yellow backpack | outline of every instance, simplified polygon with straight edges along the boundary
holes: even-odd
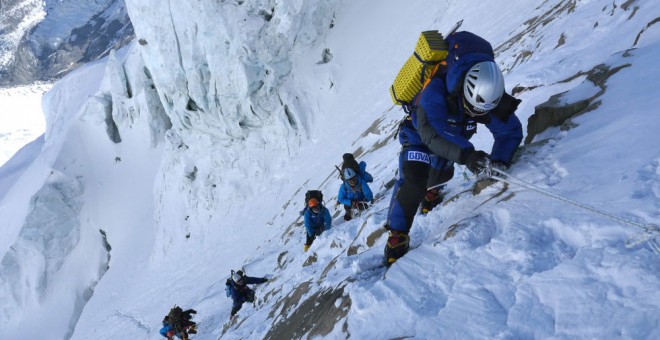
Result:
[[[443,63],[448,53],[448,46],[442,34],[435,30],[431,31],[425,31],[421,33],[416,45],[414,53],[403,65],[390,88],[390,94],[395,105],[402,105],[406,113],[412,106],[412,101],[432,75],[438,64]],[[450,34],[456,31],[462,23],[462,19],[450,30]]]

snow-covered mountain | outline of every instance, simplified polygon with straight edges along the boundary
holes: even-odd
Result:
[[[105,59],[81,67],[57,83],[45,96],[46,133],[0,168],[0,255],[0,338],[55,339],[157,338],[161,319],[174,304],[197,309],[198,339],[237,338],[613,338],[648,339],[660,337],[659,257],[653,253],[638,225],[660,224],[660,154],[657,150],[659,122],[649,109],[660,105],[655,89],[660,70],[654,66],[660,56],[659,4],[649,0],[603,2],[562,0],[490,2],[476,1],[323,1],[286,0],[161,2],[129,0],[126,5],[136,31],[136,41]],[[385,240],[383,229],[400,146],[392,137],[403,114],[391,101],[387,90],[403,62],[409,57],[421,30],[445,30],[463,18],[463,29],[478,33],[493,43],[510,92],[523,101],[517,113],[526,126],[526,141],[509,173],[544,190],[630,221],[629,225],[516,185],[497,182],[478,192],[470,190],[476,182],[460,169],[448,185],[445,202],[426,216],[417,216],[411,232],[412,251],[386,271],[379,267]],[[340,182],[334,168],[344,152],[354,152],[376,179],[372,186],[379,199],[362,216],[344,224],[334,203]],[[317,238],[309,252],[303,252],[304,234],[299,215],[306,189],[322,189],[335,220],[333,229]],[[225,297],[224,283],[231,269],[242,268],[251,276],[269,275],[270,281],[257,287],[257,303],[244,306],[235,325],[227,325],[231,301]],[[472,139],[478,149],[490,150],[493,139],[484,128]]]
[[[4,0],[0,5],[0,86],[31,84],[35,81],[58,79],[71,70],[83,64],[106,56],[111,49],[120,48],[133,38],[134,32],[123,0],[87,0],[81,1],[59,0]]]

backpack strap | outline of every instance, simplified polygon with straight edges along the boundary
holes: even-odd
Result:
[[[418,106],[418,103],[422,93],[423,93],[427,86],[431,81],[433,79],[437,77],[443,77],[446,75],[447,65],[446,60],[443,60],[436,64],[430,77],[423,82],[422,88],[413,100],[413,104],[403,106],[405,113],[411,114],[414,109]]]

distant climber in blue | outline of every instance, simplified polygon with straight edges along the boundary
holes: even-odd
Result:
[[[344,220],[349,222],[353,217],[353,210],[361,211],[367,209],[369,204],[373,199],[373,195],[371,190],[368,185],[366,180],[361,177],[351,168],[346,168],[343,172],[343,178],[344,180],[338,191],[338,202],[344,205],[345,211]]]
[[[408,109],[410,114],[401,122],[398,137],[402,147],[399,157],[399,175],[394,187],[385,228],[390,231],[384,253],[386,264],[391,264],[408,252],[410,239],[408,235],[417,209],[425,198],[434,200],[436,205],[441,201],[433,191],[426,189],[441,186],[453,177],[455,163],[466,165],[471,172],[479,174],[488,160],[499,169],[507,169],[522,139],[522,126],[515,113],[520,101],[505,92],[503,75],[496,62],[491,44],[482,38],[470,32],[454,32],[446,38],[449,48],[446,64],[439,67],[426,85],[416,97],[416,105]],[[469,140],[477,132],[477,124],[483,124],[493,134],[494,143],[490,154],[476,149]]]
[[[306,242],[304,246],[304,252],[308,251],[315,238],[331,228],[332,220],[329,210],[320,202],[315,198],[311,198],[308,203],[308,207],[304,213],[304,222],[306,230]]]

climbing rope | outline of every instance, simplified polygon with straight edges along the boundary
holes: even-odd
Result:
[[[505,183],[517,185],[527,189],[532,190],[555,199],[584,209],[609,218],[623,224],[639,228],[643,231],[639,234],[631,235],[626,242],[626,247],[630,248],[647,241],[655,254],[660,255],[660,246],[654,238],[660,236],[660,227],[654,224],[643,224],[617,216],[613,214],[567,198],[557,195],[532,184],[512,176],[501,169],[497,168],[487,161],[483,171],[477,176],[480,178],[491,178]]]

